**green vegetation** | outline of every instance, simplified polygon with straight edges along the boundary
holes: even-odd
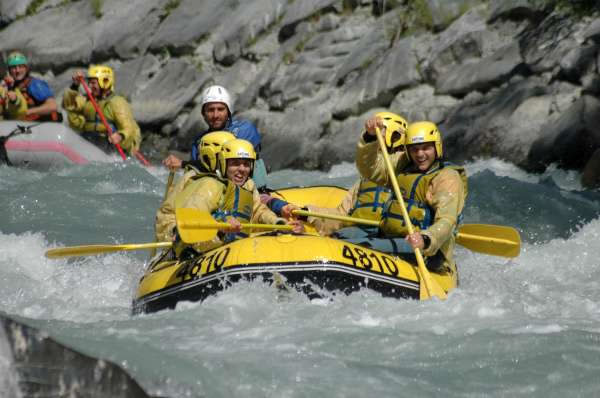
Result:
[[[559,10],[576,16],[581,17],[592,14],[594,11],[596,12],[600,11],[600,8],[597,0],[544,0],[544,4],[545,3],[551,6],[555,6],[557,10]]]
[[[45,0],[35,0],[31,2],[27,8],[25,14],[26,16],[30,16],[36,14],[39,7],[43,4]]]
[[[101,18],[103,14],[102,12],[103,4],[103,0],[91,0],[91,3],[93,14],[97,19],[100,19]]]
[[[429,30],[433,28],[433,17],[429,8],[429,6],[426,0],[415,0],[409,3],[409,8],[411,12],[414,16],[414,23],[419,27]]]
[[[169,0],[165,6],[164,9],[166,13],[166,17],[167,16],[180,5],[181,1],[182,0]]]
[[[282,60],[284,64],[289,65],[293,63],[295,59],[295,57],[293,53],[289,52],[285,52],[283,55]]]

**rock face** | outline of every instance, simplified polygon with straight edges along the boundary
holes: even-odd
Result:
[[[144,398],[149,397],[139,385],[119,367],[107,361],[92,358],[67,348],[54,341],[39,331],[6,317],[0,317],[0,386],[3,396],[17,398],[72,397]]]
[[[542,171],[549,163],[586,172],[585,181],[597,181],[598,119],[600,24],[600,6],[590,1],[567,2],[556,0],[432,0],[404,1],[314,0],[299,1],[271,0],[242,1],[178,0],[31,1],[3,0],[0,6],[0,53],[21,48],[32,58],[33,68],[47,78],[59,97],[74,69],[92,63],[106,63],[116,68],[117,90],[130,98],[134,112],[148,138],[141,148],[157,160],[166,154],[164,148],[188,152],[193,136],[204,127],[198,95],[205,86],[215,83],[228,87],[235,99],[236,113],[256,123],[263,135],[263,156],[270,167],[326,168],[339,161],[353,161],[355,144],[365,118],[378,109],[390,109],[412,120],[429,119],[440,125],[450,159],[457,161],[494,155],[532,171]]]

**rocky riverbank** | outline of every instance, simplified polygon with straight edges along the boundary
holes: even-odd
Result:
[[[272,170],[286,167],[326,169],[339,161],[353,161],[356,140],[366,116],[383,107],[405,115],[409,120],[430,119],[440,124],[449,157],[456,161],[496,155],[529,171],[542,171],[550,164],[581,171],[588,187],[600,184],[600,135],[597,128],[600,117],[600,82],[598,71],[600,40],[600,8],[591,1],[491,0],[375,0],[256,0],[252,2],[199,0],[94,0],[86,1],[32,0],[3,0],[0,6],[0,52],[21,48],[31,57],[35,69],[48,79],[58,94],[68,85],[72,71],[92,63],[107,63],[116,69],[117,91],[127,96],[146,135],[142,150],[156,161],[169,150],[187,151],[194,133],[204,127],[198,104],[200,89],[213,82],[230,88],[236,99],[236,113],[255,122],[263,135],[263,156]]]

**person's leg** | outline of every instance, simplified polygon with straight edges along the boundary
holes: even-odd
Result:
[[[363,239],[377,232],[377,227],[372,228],[368,227],[351,226],[349,227],[342,228],[332,234],[332,237],[339,239],[345,240],[356,239]]]

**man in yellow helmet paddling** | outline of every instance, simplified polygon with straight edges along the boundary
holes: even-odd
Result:
[[[114,133],[108,137],[106,128],[91,101],[79,93],[80,83],[85,74],[81,71],[77,71],[73,74],[71,86],[65,90],[63,97],[63,106],[67,112],[69,125],[80,132],[83,137],[92,142],[107,152],[115,151],[112,146],[118,144],[129,154],[133,154],[138,151],[142,140],[139,126],[135,120],[130,106],[125,98],[114,93],[114,85],[115,81],[113,69],[105,65],[91,65],[88,69],[86,78],[91,93]]]
[[[405,151],[390,155],[396,176],[389,176],[376,139],[376,128],[384,128],[383,124],[374,117],[366,121],[366,131],[359,140],[356,159],[358,169],[361,175],[383,185],[391,187],[391,178],[396,178],[411,220],[416,232],[408,235],[399,202],[392,198],[386,205],[382,213],[383,223],[380,234],[387,238],[403,237],[411,248],[419,248],[428,259],[427,266],[433,270],[453,263],[453,252],[455,244],[455,234],[467,195],[467,178],[464,168],[445,162],[441,134],[434,122],[422,121],[409,124],[405,138]]]
[[[344,216],[349,216],[376,221],[380,221],[383,208],[391,193],[389,188],[377,184],[366,178],[361,178],[354,183],[338,206],[334,208],[319,207],[311,205],[306,206],[306,210],[319,213]],[[319,234],[327,236],[331,235],[343,239],[354,239],[377,235],[377,227],[351,224],[340,221],[314,217],[302,218],[316,228]],[[384,128],[386,146],[390,152],[404,151],[404,135],[408,124],[403,117],[395,113],[386,111],[375,114],[374,118],[381,122]],[[288,217],[291,212],[300,207],[272,197],[267,204],[276,213]]]

